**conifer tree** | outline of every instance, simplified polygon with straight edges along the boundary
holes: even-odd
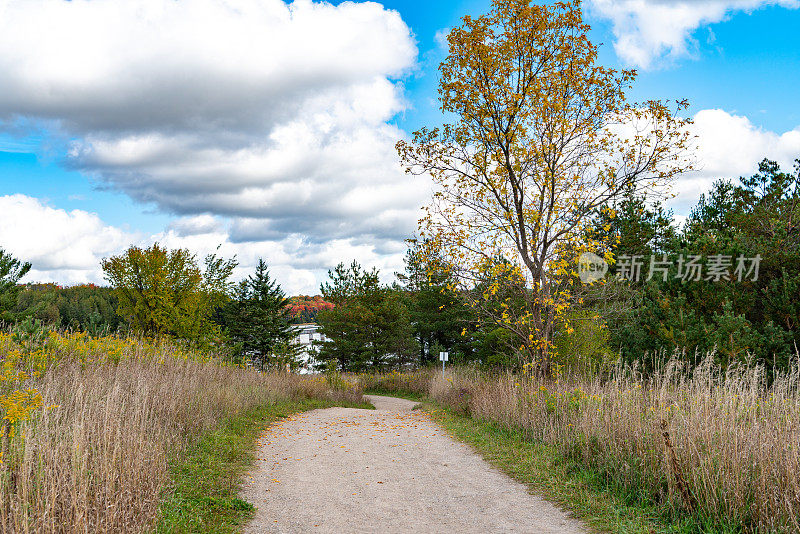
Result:
[[[378,269],[365,270],[355,261],[348,267],[341,263],[329,273],[330,281],[320,286],[325,301],[333,303],[334,307],[319,313],[320,332],[327,340],[321,344],[319,356],[323,361],[335,361],[337,368],[347,371],[383,370],[409,365],[417,353],[417,344],[414,338],[408,310],[400,287],[380,285]]]
[[[11,312],[16,305],[21,288],[18,284],[19,280],[27,274],[31,267],[31,263],[22,262],[0,248],[0,322],[11,321]]]
[[[410,320],[412,324],[413,334],[417,341],[419,350],[419,363],[423,365],[438,361],[438,350],[449,350],[453,356],[468,359],[471,355],[470,339],[466,334],[473,324],[473,310],[463,302],[452,288],[453,278],[446,265],[435,255],[423,253],[421,245],[417,240],[411,240],[405,259],[406,268],[404,273],[395,273],[402,285],[407,297]]]
[[[291,325],[290,302],[281,287],[270,276],[267,264],[260,258],[255,273],[240,283],[235,300],[230,304],[226,319],[229,334],[234,342],[238,343],[242,354],[251,358],[261,367],[272,366],[283,367],[287,362],[291,365],[296,364],[298,348],[293,342],[296,333]]]

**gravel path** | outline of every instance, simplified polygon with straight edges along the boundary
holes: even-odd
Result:
[[[501,532],[550,533],[585,533],[581,524],[541,498],[527,493],[526,488],[490,466],[468,447],[452,439],[421,410],[413,410],[414,402],[389,397],[367,396],[377,410],[334,408],[311,411],[281,421],[267,429],[260,440],[257,467],[243,487],[243,497],[257,506],[256,517],[244,529],[244,533],[302,533],[306,532],[343,533],[478,533]]]

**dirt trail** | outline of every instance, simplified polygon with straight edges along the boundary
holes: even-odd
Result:
[[[368,396],[377,410],[335,408],[311,411],[282,421],[269,428],[260,439],[257,467],[243,488],[243,497],[257,506],[256,517],[244,529],[245,533],[277,532],[282,533],[322,532],[329,533],[487,533],[491,532],[570,533],[585,532],[581,524],[539,497],[528,494],[525,487],[490,466],[468,447],[453,440],[421,410],[413,410],[414,402],[388,397]]]

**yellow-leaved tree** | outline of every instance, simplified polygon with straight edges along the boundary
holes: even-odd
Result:
[[[234,259],[226,260],[213,255],[206,256],[204,271],[198,264],[196,257],[186,249],[168,250],[157,243],[148,248],[131,247],[123,254],[102,260],[102,266],[105,277],[114,289],[119,300],[118,313],[125,318],[132,329],[148,335],[169,335],[202,346],[207,345],[220,336],[220,328],[212,319],[213,311],[226,303],[232,293],[233,287],[229,279],[237,263]]]
[[[575,299],[577,258],[584,252],[595,252],[612,262],[608,248],[591,235],[592,216],[629,188],[649,193],[660,193],[673,176],[691,167],[688,151],[687,119],[677,117],[686,102],[629,102],[625,95],[637,73],[632,70],[617,71],[597,64],[597,47],[588,39],[579,1],[542,6],[523,0],[493,0],[491,12],[478,18],[464,17],[463,24],[448,33],[449,54],[440,67],[439,95],[442,112],[454,120],[446,125],[416,131],[411,142],[400,141],[396,147],[408,173],[429,175],[437,186],[434,198],[420,222],[422,238],[448,260],[462,290],[484,319],[509,331],[521,360],[548,374],[554,356],[552,340],[556,325],[565,323],[567,311]]]

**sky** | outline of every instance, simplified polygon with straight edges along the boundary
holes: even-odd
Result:
[[[489,11],[489,1],[286,2],[275,0],[0,0],[0,247],[34,265],[25,281],[51,281],[66,285],[104,281],[99,260],[120,253],[133,244],[189,248],[200,256],[214,252],[239,259],[238,277],[246,276],[261,256],[288,294],[316,294],[329,269],[342,261],[378,267],[386,280],[403,268],[404,240],[414,235],[421,208],[431,196],[429,181],[403,174],[393,145],[420,127],[442,122],[437,101],[437,66],[446,55],[446,33],[464,17]],[[638,69],[631,99],[688,99],[698,145],[698,170],[677,179],[669,205],[680,220],[716,179],[751,175],[765,156],[789,168],[800,155],[800,0],[585,0],[583,6],[594,43],[601,43],[599,58],[606,67]]]

